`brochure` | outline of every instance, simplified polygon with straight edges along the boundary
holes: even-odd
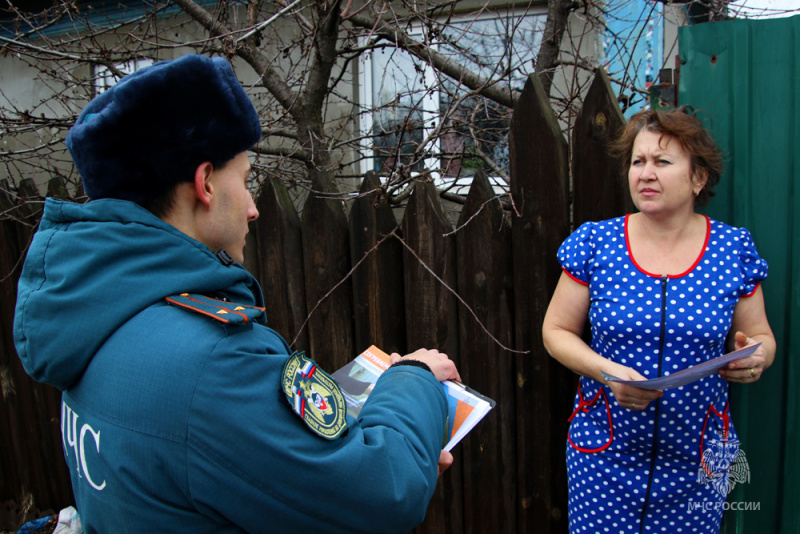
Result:
[[[348,413],[357,417],[379,377],[390,365],[390,356],[375,346],[371,346],[349,363],[331,375],[341,387],[347,406]],[[448,428],[444,450],[449,451],[460,442],[495,405],[495,401],[456,381],[447,380],[441,383],[448,398]]]
[[[603,372],[604,379],[649,390],[663,390],[682,386],[713,374],[730,362],[747,357],[754,353],[761,344],[758,344],[740,349],[677,372],[670,375],[643,381],[629,380],[623,380]]]

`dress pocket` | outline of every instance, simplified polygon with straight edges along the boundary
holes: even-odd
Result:
[[[739,442],[730,421],[729,403],[726,403],[723,409],[719,411],[712,403],[708,409],[704,422],[700,444],[700,467],[698,471],[698,482],[705,484],[711,483],[723,496],[727,495],[732,477],[735,483],[742,469],[747,470],[749,474],[744,457],[740,455]]]
[[[568,434],[568,440],[571,446],[580,452],[589,453],[601,452],[610,446],[613,440],[613,423],[609,403],[604,389],[600,387],[591,399],[586,400],[583,392],[582,385],[579,385],[578,394],[578,405],[569,418],[570,426]]]

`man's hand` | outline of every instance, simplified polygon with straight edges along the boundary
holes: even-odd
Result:
[[[441,450],[440,457],[438,467],[438,475],[440,476],[453,464],[454,458],[452,454],[448,451]]]
[[[461,379],[457,369],[453,361],[449,359],[447,355],[439,352],[438,350],[418,349],[417,351],[402,357],[396,353],[391,354],[389,363],[394,364],[402,360],[415,360],[426,364],[440,382],[448,379],[460,381]]]

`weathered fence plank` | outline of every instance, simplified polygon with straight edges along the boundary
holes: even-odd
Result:
[[[598,69],[578,115],[573,131],[573,146],[581,149],[573,152],[573,227],[577,228],[582,222],[602,220],[634,211],[627,182],[622,176],[617,164],[608,151],[608,145],[621,131],[626,122],[615,97],[608,78],[603,69]]]
[[[331,372],[345,365],[355,356],[354,339],[352,280],[349,276],[350,260],[349,229],[341,201],[328,197],[329,192],[316,180],[312,182],[314,189],[304,205],[301,221],[305,275],[306,301],[309,315],[308,322],[310,356]]]
[[[565,452],[566,425],[573,392],[569,391],[570,372],[549,356],[542,345],[541,324],[560,272],[555,253],[568,231],[568,148],[538,77],[531,74],[515,107],[510,134],[511,187],[515,213],[512,218],[513,264],[514,268],[516,348],[530,353],[517,359],[518,386],[517,425],[519,465],[518,532],[567,532]]]
[[[271,178],[262,184],[256,204],[260,217],[251,224],[252,243],[245,248],[246,267],[260,282],[264,295],[268,324],[292,344],[292,348],[299,351],[308,351],[308,328],[303,328],[307,315],[302,237],[300,220],[283,182],[275,178]]]
[[[406,320],[408,350],[412,351],[422,347],[439,349],[458,362],[458,318],[457,301],[453,293],[456,289],[455,254],[456,243],[454,236],[445,236],[452,231],[452,226],[445,217],[439,197],[433,184],[429,182],[416,182],[402,222],[404,240],[407,245],[404,251]],[[459,470],[450,469],[441,478],[424,523],[417,531],[437,534],[463,532],[462,490]]]
[[[458,324],[457,301],[454,295],[456,288],[455,253],[456,249],[455,237],[449,234],[454,230],[445,216],[440,199],[433,184],[429,182],[416,182],[402,222],[403,234],[406,245],[404,252],[406,317],[408,350],[412,351],[422,347],[438,349],[457,361],[458,355]]]
[[[386,198],[380,195],[380,182],[376,173],[369,171],[363,181],[359,196],[353,203],[350,213],[351,261],[354,267],[353,276],[355,320],[355,353],[360,353],[373,344],[388,353],[396,352],[406,354],[406,331],[403,283],[403,247],[401,242],[390,234],[394,232],[400,233],[399,225]]]
[[[479,534],[487,532],[514,532],[516,528],[516,491],[515,364],[513,353],[503,348],[513,346],[512,314],[513,300],[511,257],[511,228],[504,216],[503,209],[483,171],[479,171],[475,176],[459,219],[456,232],[458,293],[464,302],[459,310],[459,336],[460,340],[459,371],[465,383],[496,401],[495,409],[459,444],[457,468],[462,469],[464,492],[464,531]]]
[[[70,196],[68,192],[65,184],[63,180],[59,177],[55,177],[48,181],[47,193],[47,197],[55,198],[62,200],[70,200]]]

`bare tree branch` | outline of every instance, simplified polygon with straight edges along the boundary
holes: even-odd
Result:
[[[519,96],[518,92],[497,82],[486,79],[458,63],[402,32],[398,32],[396,27],[382,21],[378,18],[367,15],[362,11],[349,17],[347,21],[355,25],[372,31],[375,37],[387,40],[435,68],[470,89],[476,91],[480,94],[512,109]]]
[[[550,94],[550,89],[553,81],[554,73],[561,47],[561,43],[567,24],[570,13],[578,7],[578,3],[571,0],[548,0],[548,14],[541,46],[536,62],[535,70],[540,74],[540,79],[546,94]]]

